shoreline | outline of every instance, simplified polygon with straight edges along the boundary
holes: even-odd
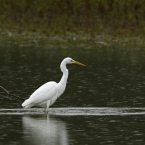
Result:
[[[41,45],[56,44],[61,44],[78,43],[83,43],[87,45],[90,43],[95,45],[108,46],[113,45],[111,44],[116,44],[129,45],[127,44],[145,45],[145,37],[140,35],[113,35],[105,33],[100,35],[101,34],[96,35],[98,34],[92,36],[88,34],[68,34],[61,36],[63,35],[54,35],[48,36],[42,33],[30,32],[32,31],[19,33],[16,31],[12,31],[6,30],[4,31],[0,31],[0,46],[14,45],[21,46],[22,44],[33,45],[37,44]]]

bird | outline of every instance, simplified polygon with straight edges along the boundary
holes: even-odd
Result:
[[[68,57],[67,57],[61,62],[60,67],[60,68],[63,74],[61,80],[57,83],[53,81],[48,82],[39,87],[36,91],[33,92],[31,96],[22,103],[22,107],[25,108],[37,107],[41,107],[44,108],[44,112],[47,112],[48,114],[48,110],[51,105],[54,104],[54,103],[57,99],[59,97],[62,95],[66,88],[67,81],[69,73],[68,69],[66,67],[67,64],[75,64],[83,66],[85,66],[84,64],[74,60],[72,58]]]

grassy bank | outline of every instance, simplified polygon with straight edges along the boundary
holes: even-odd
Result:
[[[72,40],[87,40],[111,42],[121,40],[126,41],[128,40],[133,42],[137,40],[139,44],[144,42],[145,23],[145,1],[143,0],[136,1],[132,0],[107,0],[109,1],[103,0],[89,0],[85,1],[79,0],[54,0],[27,0],[23,1],[15,0],[0,0],[0,28],[1,40],[2,41],[6,39],[12,39],[16,41],[20,39],[31,39],[31,38],[39,40],[40,39],[47,40],[45,39],[62,41],[66,42]]]

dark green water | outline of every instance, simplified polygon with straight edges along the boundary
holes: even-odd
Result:
[[[59,66],[61,61],[68,56],[85,64],[86,64],[86,67],[82,67],[75,65],[68,65],[69,73],[69,77],[67,87],[65,92],[52,107],[132,107],[136,107],[140,108],[145,106],[145,51],[144,46],[132,45],[125,47],[121,45],[104,46],[77,44],[73,44],[61,46],[62,45],[48,45],[47,47],[37,46],[24,46],[18,47],[14,46],[4,47],[0,47],[0,85],[4,87],[16,96],[10,96],[10,99],[4,97],[6,94],[1,88],[0,93],[0,108],[21,108],[21,103],[30,96],[33,91],[46,82],[52,80],[58,82],[62,75]],[[145,115],[117,116],[60,116],[32,115],[27,116],[25,115],[0,115],[0,145],[10,144],[14,145],[21,144],[33,145],[46,144],[63,145],[68,144],[89,145],[103,144],[107,145],[126,144],[130,145],[137,144],[145,144],[144,136],[145,132],[144,125],[145,119]]]

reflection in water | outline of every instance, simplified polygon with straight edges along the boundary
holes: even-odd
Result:
[[[45,144],[47,143],[55,145],[67,145],[68,143],[68,136],[66,128],[66,124],[63,122],[52,117],[53,116],[40,116],[36,115],[38,116],[23,116],[22,119],[23,127],[24,139],[23,143],[29,145],[27,144],[35,145],[33,144],[38,145]],[[44,118],[46,117],[46,119]]]
[[[145,119],[145,115],[134,115],[128,116],[124,115],[120,116],[117,115],[98,116],[59,116],[50,116],[40,115],[31,115],[24,116],[18,115],[0,115],[0,145],[68,145],[66,144],[73,145],[130,145],[145,145],[145,141],[144,137],[145,131],[144,125]]]

